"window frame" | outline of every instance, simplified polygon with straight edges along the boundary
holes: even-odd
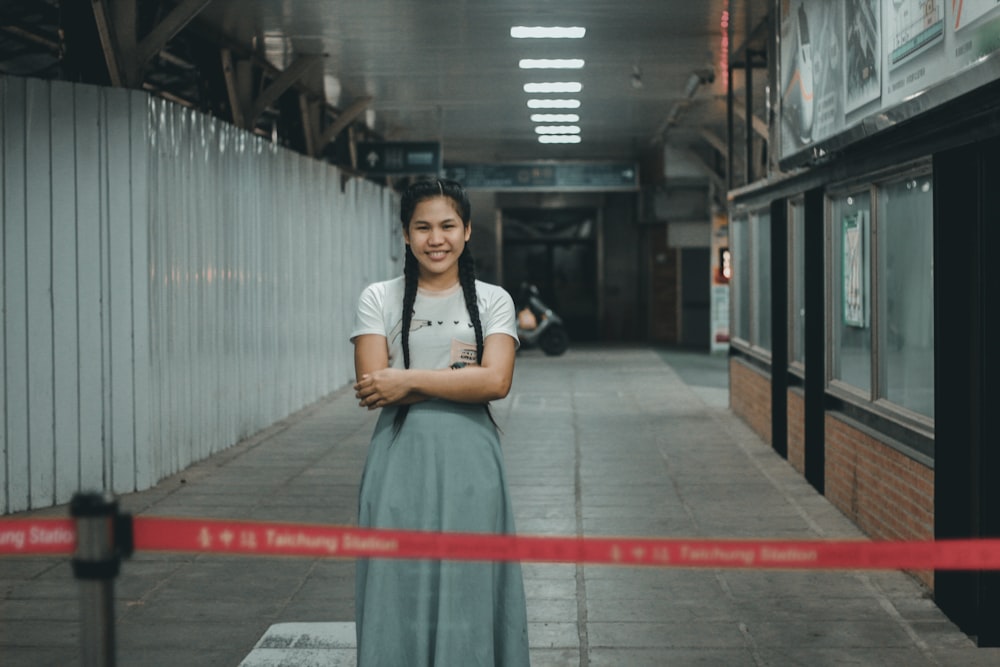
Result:
[[[926,178],[933,181],[931,158],[923,158],[903,165],[832,184],[825,192],[824,212],[825,296],[825,378],[826,390],[831,396],[933,439],[934,418],[916,412],[890,400],[883,395],[881,383],[882,369],[881,329],[884,324],[884,305],[880,300],[882,275],[879,269],[880,244],[882,239],[879,209],[879,197],[884,186],[911,179]],[[835,343],[835,328],[840,322],[842,304],[834,302],[834,285],[838,272],[835,262],[840,262],[840,257],[834,257],[833,233],[841,233],[838,220],[833,220],[833,202],[838,198],[865,191],[869,196],[869,222],[865,240],[869,248],[866,259],[866,266],[869,277],[869,302],[868,306],[870,359],[868,390],[834,377]]]

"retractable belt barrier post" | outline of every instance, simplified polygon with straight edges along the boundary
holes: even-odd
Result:
[[[114,579],[119,574],[121,558],[132,554],[131,516],[118,513],[118,502],[108,495],[91,493],[74,495],[69,510],[76,524],[76,546],[72,562],[74,574],[80,583],[81,645],[81,664],[85,667],[113,667],[115,663],[115,649],[113,595]]]

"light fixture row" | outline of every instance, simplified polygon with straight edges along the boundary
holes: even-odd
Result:
[[[537,113],[531,115],[531,121],[538,124],[535,129],[539,143],[553,144],[581,143],[580,126],[572,124],[579,122],[579,114],[557,113]],[[584,37],[587,29],[580,27],[567,27],[515,26],[510,29],[511,38],[576,39]],[[577,58],[563,59],[530,59],[526,58],[519,61],[519,68],[524,69],[582,69],[586,61]],[[582,83],[574,81],[554,81],[550,82],[526,83],[523,91],[530,94],[563,93],[581,93]],[[574,98],[560,99],[552,98],[529,98],[526,105],[531,109],[579,109],[581,100]],[[566,123],[557,125],[544,125],[540,123]]]

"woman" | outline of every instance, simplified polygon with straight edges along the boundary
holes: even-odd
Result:
[[[507,396],[511,385],[517,340],[513,300],[502,288],[475,280],[474,264],[466,246],[471,234],[471,208],[465,192],[456,182],[438,180],[414,182],[401,198],[401,219],[406,246],[404,276],[368,286],[361,295],[352,340],[355,346],[356,395],[363,407],[382,410],[376,425],[361,482],[358,524],[365,527],[467,532],[513,533],[514,527],[496,427],[487,403]],[[356,610],[359,667],[440,666],[520,666],[529,664],[524,593],[519,563],[361,559],[357,565]]]

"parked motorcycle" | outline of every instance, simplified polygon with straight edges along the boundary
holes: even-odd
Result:
[[[539,347],[546,355],[553,356],[561,355],[568,349],[569,339],[563,320],[540,300],[538,288],[534,285],[525,283],[521,285],[517,306],[517,333],[523,347]]]

